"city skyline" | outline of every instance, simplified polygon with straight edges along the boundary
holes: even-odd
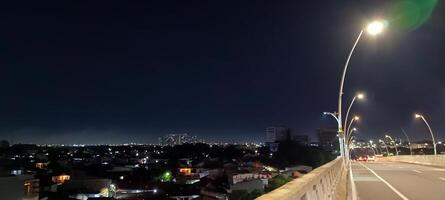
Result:
[[[256,140],[265,140],[264,128],[280,124],[315,138],[317,128],[331,128],[336,126],[334,121],[321,114],[337,110],[335,102],[340,70],[354,37],[367,19],[391,15],[392,3],[380,0],[371,2],[355,1],[331,2],[298,2],[286,1],[278,3],[264,2],[213,2],[187,3],[147,2],[140,4],[124,4],[113,2],[105,6],[99,3],[61,2],[55,4],[33,3],[25,9],[12,3],[0,21],[5,29],[0,35],[4,50],[1,55],[0,87],[2,94],[0,101],[0,138],[23,143],[104,143],[155,142],[162,134],[186,132],[206,139],[230,142]],[[365,101],[356,103],[353,113],[360,113],[359,135],[362,139],[384,137],[385,131],[403,139],[400,126],[415,140],[429,139],[428,131],[422,123],[413,119],[414,112],[426,114],[439,141],[444,139],[445,83],[441,76],[445,73],[441,54],[445,47],[437,45],[443,43],[445,3],[438,2],[434,12],[420,15],[432,14],[420,24],[407,28],[395,26],[378,39],[364,38],[351,62],[354,66],[348,73],[344,99],[345,103],[358,91],[366,93]],[[399,23],[391,20],[392,25]]]
[[[6,2],[0,9],[0,200],[57,200],[63,199],[152,200],[283,200],[294,199],[317,200],[345,200],[442,199],[445,195],[445,61],[443,57],[445,38],[445,1],[434,0],[250,1],[111,1]]]

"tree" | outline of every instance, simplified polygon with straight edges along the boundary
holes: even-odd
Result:
[[[290,177],[286,177],[279,175],[274,177],[270,179],[269,178],[268,187],[266,189],[267,192],[274,190],[282,186],[288,182],[289,182],[294,179]]]

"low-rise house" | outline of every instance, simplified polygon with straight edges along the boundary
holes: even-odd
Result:
[[[24,175],[14,176],[0,176],[0,199],[4,199],[7,200],[12,199],[35,200],[39,200],[39,180],[35,179],[33,175]]]

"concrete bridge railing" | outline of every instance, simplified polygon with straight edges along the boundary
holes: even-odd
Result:
[[[382,157],[377,160],[382,161],[402,162],[410,163],[426,165],[440,167],[445,167],[445,155],[399,155],[401,156],[396,156]]]
[[[315,169],[309,173],[286,184],[281,187],[274,190],[257,198],[257,200],[307,200],[321,200],[340,199],[344,200],[347,199],[348,181],[348,171],[344,164],[343,159],[340,157],[326,164]]]

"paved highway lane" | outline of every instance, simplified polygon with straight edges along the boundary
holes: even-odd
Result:
[[[413,200],[445,200],[445,169],[431,167],[404,163],[390,162],[353,162],[352,165],[353,176],[357,191],[360,200],[395,200],[399,199],[406,200],[408,199]]]

